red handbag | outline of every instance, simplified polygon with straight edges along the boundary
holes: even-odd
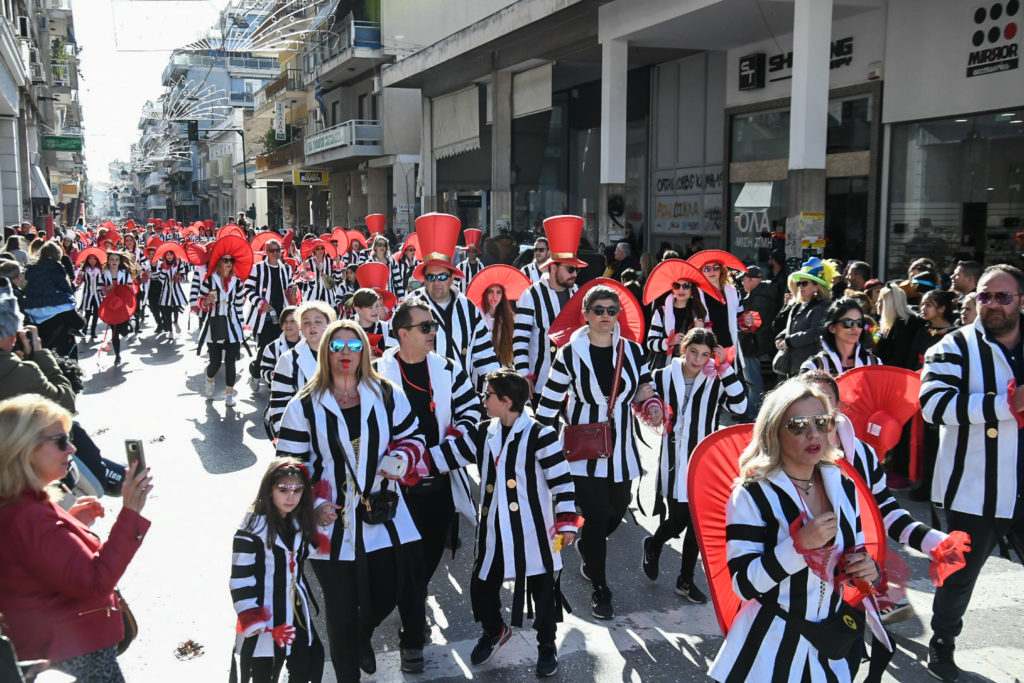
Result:
[[[613,384],[608,404],[608,418],[606,422],[575,425],[566,425],[563,432],[565,459],[570,462],[607,458],[612,455],[614,448],[612,432],[612,413],[620,386],[622,366],[624,358],[624,342],[620,339],[618,347],[618,357],[615,366]]]

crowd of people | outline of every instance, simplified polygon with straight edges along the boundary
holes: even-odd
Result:
[[[709,599],[695,572],[698,559],[721,551],[732,583],[707,588],[740,599],[727,615],[714,600],[727,637],[709,672],[714,680],[852,680],[871,646],[868,680],[879,680],[894,650],[886,625],[913,615],[881,542],[870,543],[862,521],[875,509],[890,540],[929,555],[935,591],[927,668],[937,679],[956,682],[955,643],[984,561],[998,544],[1024,545],[1024,393],[1015,390],[1024,373],[1021,320],[1024,274],[1013,266],[958,262],[947,279],[932,259],[915,259],[905,276],[883,283],[867,262],[811,258],[792,264],[776,249],[760,264],[745,264],[730,253],[693,244],[685,259],[669,248],[643,254],[633,240],[608,247],[603,272],[582,246],[582,217],[550,217],[521,264],[493,263],[478,229],[464,229],[454,215],[422,215],[403,242],[387,237],[384,215],[366,216],[366,232],[337,228],[320,236],[168,221],[83,226],[55,239],[10,230],[0,267],[0,622],[22,658],[45,660],[82,681],[120,681],[116,648],[124,636],[114,588],[150,525],[140,514],[153,483],[149,471],[111,467],[73,418],[80,349],[110,351],[119,368],[147,328],[161,344],[192,343],[207,356],[202,396],[214,401],[222,368],[224,406],[236,407],[241,360],[275,453],[233,541],[230,594],[238,616],[233,681],[320,681],[327,655],[340,682],[376,672],[373,631],[397,609],[401,671],[423,673],[429,652],[426,607],[430,584],[446,549],[470,555],[472,613],[482,630],[470,663],[484,666],[530,614],[537,639],[536,675],[557,673],[556,630],[566,604],[559,585],[567,547],[575,544],[594,619],[616,616],[606,565],[644,467],[645,447],[655,461],[657,528],[637,550],[639,578],[657,582],[664,545],[683,535],[674,593],[697,605]],[[693,456],[728,425],[751,424],[744,446],[722,455],[739,474],[724,494],[725,509],[709,511],[694,502]],[[102,509],[96,500],[57,494],[76,449],[122,497],[124,508],[104,544],[87,529]],[[945,525],[913,519],[892,493],[903,490],[945,512]],[[316,633],[304,568],[311,568],[323,593],[326,634]],[[69,566],[56,569],[38,555],[43,542],[64,550]],[[500,588],[513,582],[509,624],[503,616]],[[704,532],[724,512],[720,547]],[[886,382],[901,383],[913,392],[873,391]],[[181,331],[195,317],[195,336]]]

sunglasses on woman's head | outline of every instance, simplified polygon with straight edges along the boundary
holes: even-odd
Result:
[[[433,282],[437,281],[442,282],[448,281],[452,274],[445,272],[444,273],[430,274],[426,274],[424,278],[426,282]]]
[[[1022,295],[1004,291],[994,293],[990,292],[979,292],[976,296],[977,303],[981,305],[989,305],[993,300],[999,305],[1009,305],[1013,303],[1014,299]]]
[[[838,324],[845,329],[850,329],[854,327],[864,329],[867,323],[867,321],[863,318],[843,318],[837,321]]]
[[[402,329],[410,329],[419,328],[422,333],[427,334],[433,331],[436,332],[439,328],[439,324],[435,321],[428,322],[424,322],[407,326]]]
[[[676,282],[672,284],[673,290],[690,290],[693,284],[689,282]]]
[[[363,348],[363,344],[361,340],[356,339],[348,340],[334,339],[330,341],[329,346],[330,351],[335,352],[342,352],[346,347],[353,352],[357,353],[361,352]]]
[[[806,416],[790,418],[785,425],[787,431],[793,436],[800,436],[806,433],[813,424],[817,432],[825,434],[833,431],[835,427],[835,417],[831,415],[818,415],[816,416]]]
[[[71,435],[68,433],[64,433],[56,435],[43,437],[44,442],[52,441],[56,443],[57,447],[61,450],[67,450],[71,441]]]
[[[620,312],[621,308],[613,305],[611,306],[595,305],[588,310],[599,316],[607,315],[613,317],[617,315]]]

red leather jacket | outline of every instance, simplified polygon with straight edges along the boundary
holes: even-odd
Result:
[[[19,659],[26,660],[45,658],[57,662],[112,646],[123,638],[123,623],[113,590],[141,543],[150,523],[134,511],[122,509],[110,532],[109,538],[105,544],[86,526],[48,499],[42,492],[25,489],[14,499],[0,500],[0,615],[4,623],[3,631],[14,643]]]

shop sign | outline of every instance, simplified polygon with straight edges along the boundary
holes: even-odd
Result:
[[[739,58],[739,91],[751,90],[760,89],[765,87],[766,68],[766,53],[756,53]]]
[[[78,152],[82,151],[83,147],[82,137],[78,136],[69,136],[41,135],[41,148],[45,151],[67,151]]]
[[[966,78],[1013,70],[1019,68],[1019,42],[1017,38],[1019,26],[1015,17],[1020,9],[1020,0],[1011,0],[1005,4],[1005,13],[1003,4],[998,2],[990,6],[986,5],[977,6],[973,15],[973,31],[971,35],[971,49],[967,56]]]
[[[287,136],[286,119],[285,104],[283,101],[275,103],[273,125],[275,132],[275,139],[279,141],[285,140]]]
[[[482,200],[482,196],[478,194],[472,195],[459,195],[457,198],[457,205],[461,208],[482,208],[483,205]]]
[[[318,185],[325,186],[330,184],[329,171],[319,170],[309,170],[304,169],[293,171],[293,184],[300,185]]]
[[[724,178],[724,173],[721,167],[698,167],[694,168],[657,172],[655,176],[655,196],[683,194],[696,194],[706,192],[720,192],[723,186]]]
[[[792,79],[793,51],[768,56],[764,53],[755,53],[739,58],[739,90],[751,90],[765,88],[765,81],[774,82]],[[853,35],[832,41],[830,51],[830,70],[851,66],[853,61],[854,51],[854,40]]]

